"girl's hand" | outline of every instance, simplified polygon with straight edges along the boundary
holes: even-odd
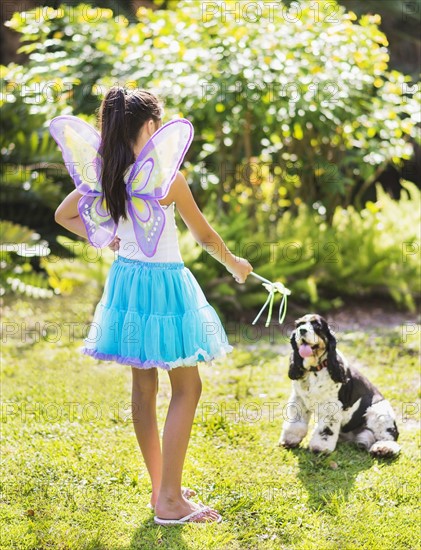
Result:
[[[232,274],[237,283],[243,284],[246,281],[247,277],[253,270],[253,268],[250,263],[246,259],[235,256],[233,256],[233,261],[226,265],[226,269]]]
[[[114,251],[118,250],[120,245],[120,240],[121,240],[117,235],[109,245],[108,245],[110,249]]]

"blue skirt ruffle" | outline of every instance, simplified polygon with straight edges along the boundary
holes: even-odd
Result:
[[[153,263],[130,259],[119,256],[113,263],[107,277],[102,297],[96,308],[88,335],[84,340],[85,344],[81,352],[101,360],[114,361],[143,369],[158,367],[169,370],[179,366],[194,366],[200,361],[210,361],[231,351],[225,331],[215,310],[207,301],[198,283],[188,268],[182,263]]]

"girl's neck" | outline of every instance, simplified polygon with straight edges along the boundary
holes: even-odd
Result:
[[[144,138],[140,139],[140,136],[133,148],[135,158],[137,158],[140,153],[146,144],[149,139],[149,137]]]
[[[160,123],[156,123],[152,120],[148,120],[144,125],[139,133],[137,140],[133,148],[135,157],[136,159],[148,141],[161,125]]]

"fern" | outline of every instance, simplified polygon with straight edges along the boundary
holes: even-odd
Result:
[[[38,257],[49,254],[48,242],[40,240],[40,236],[29,228],[9,221],[2,220],[0,223],[0,260],[1,264],[0,281],[0,295],[10,294],[24,294],[36,298],[47,298],[52,296],[53,292],[48,283],[45,273],[35,271],[33,266],[27,258]]]
[[[404,191],[399,201],[394,200],[378,186],[377,191],[379,199],[376,203],[368,202],[361,212],[352,207],[336,209],[331,226],[327,225],[317,212],[302,204],[295,218],[289,211],[284,214],[276,225],[277,240],[269,241],[264,230],[251,234],[250,222],[246,213],[219,215],[218,219],[213,218],[211,210],[206,212],[206,216],[231,249],[240,256],[247,257],[257,272],[268,279],[281,281],[292,290],[291,302],[310,304],[321,311],[342,305],[344,297],[361,297],[377,294],[385,297],[390,296],[397,305],[411,310],[415,309],[415,300],[420,294],[419,281],[420,277],[419,256],[420,192],[413,183],[401,181]],[[226,314],[243,312],[257,309],[264,301],[267,295],[258,282],[249,278],[245,285],[237,285],[222,265],[201,250],[188,233],[183,233],[180,239],[182,254],[186,264],[191,267],[212,304]]]
[[[58,236],[56,241],[75,256],[65,259],[55,256],[51,256],[42,260],[41,264],[48,276],[49,283],[56,293],[65,294],[70,294],[76,289],[82,286],[87,285],[97,292],[100,292],[105,282],[106,277],[114,257],[114,253],[109,249],[97,249],[85,242],[73,240],[63,236]]]

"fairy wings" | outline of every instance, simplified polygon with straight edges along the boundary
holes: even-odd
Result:
[[[165,216],[162,208],[158,201],[166,196],[188,149],[192,141],[194,132],[192,124],[187,119],[177,119],[169,122],[159,128],[148,141],[137,158],[130,171],[126,185],[127,211],[132,221],[137,244],[146,256],[151,257],[155,254],[165,223]],[[108,212],[103,198],[101,182],[102,158],[99,152],[101,141],[100,135],[92,126],[75,116],[57,116],[50,122],[50,131],[61,150],[66,167],[75,184],[77,190],[82,195],[78,202],[78,211],[87,231],[88,240],[94,247],[103,248],[112,242],[117,232],[117,225]]]

